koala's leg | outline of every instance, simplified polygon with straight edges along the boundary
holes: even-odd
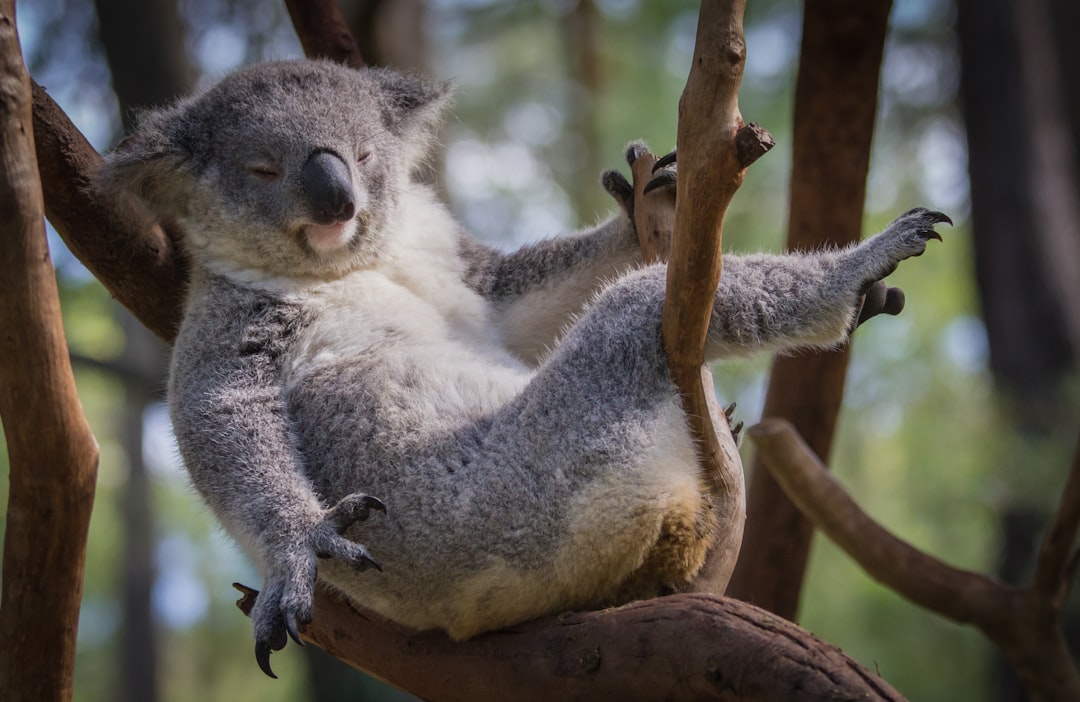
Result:
[[[869,291],[886,296],[872,299],[870,312],[896,313],[902,305],[897,295],[891,295],[874,284],[894,270],[903,259],[923,254],[928,239],[941,237],[931,228],[936,224],[949,221],[945,215],[920,208],[900,216],[881,233],[855,246],[846,249],[809,254],[726,256],[712,316],[706,352],[707,359],[803,347],[831,347],[845,340],[857,321],[863,294]]]

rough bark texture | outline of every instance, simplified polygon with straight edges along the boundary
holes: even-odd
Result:
[[[101,281],[115,299],[131,311],[148,328],[164,340],[171,342],[179,325],[184,285],[187,279],[187,266],[170,235],[179,236],[157,224],[133,198],[116,198],[104,195],[94,186],[93,177],[104,161],[42,87],[34,85],[33,119],[37,156],[47,216],[74,255]]]
[[[1080,526],[1080,445],[1074,457],[1072,468],[1051,527],[1044,540],[1032,585],[1023,589],[1007,586],[980,574],[951,567],[896,538],[862,511],[786,421],[771,418],[749,430],[765,465],[800,511],[874,578],[920,606],[958,622],[975,625],[1000,649],[1016,670],[1031,700],[1038,702],[1064,702],[1080,699],[1080,678],[1063,637],[1061,622],[1070,581],[1068,557]]]
[[[680,700],[899,700],[903,698],[883,680],[833,647],[796,626],[744,602],[702,594],[683,594],[639,602],[599,612],[573,613],[545,619],[456,643],[437,632],[412,633],[320,591],[316,598],[317,619],[301,636],[375,676],[425,699],[440,702],[502,700],[528,701],[609,699],[625,701]],[[246,593],[237,606],[249,612],[256,591],[240,587]]]
[[[808,250],[860,240],[864,198],[886,26],[891,4],[890,0],[806,0],[801,51],[796,87],[788,249]],[[728,594],[752,602],[789,619],[796,615],[812,532],[811,527],[783,493],[770,474],[755,460],[748,497],[746,536]],[[847,346],[830,352],[806,353],[774,360],[763,415],[783,417],[791,421],[818,455],[828,457],[842,397],[849,352]]]
[[[41,193],[33,142],[30,81],[23,65],[12,0],[1,0],[0,5],[0,269],[4,276],[4,292],[0,303],[0,408],[10,460],[10,482],[3,560],[3,589],[0,598],[0,698],[8,702],[70,699],[72,695],[76,634],[83,579],[86,540],[93,498],[98,458],[97,445],[82,415],[67,354],[54,272],[46,244]]]

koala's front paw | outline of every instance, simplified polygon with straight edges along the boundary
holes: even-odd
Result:
[[[283,649],[289,636],[300,646],[299,625],[311,622],[318,558],[336,558],[361,571],[371,568],[382,570],[363,545],[349,540],[342,535],[348,527],[369,517],[372,510],[385,513],[385,505],[376,498],[357,493],[346,497],[326,512],[321,521],[301,539],[277,553],[268,554],[264,587],[258,595],[251,614],[255,637],[255,652],[257,663],[266,675],[276,678],[269,664],[270,652]]]
[[[901,261],[911,257],[920,256],[925,250],[929,239],[941,240],[941,235],[932,229],[936,224],[945,223],[952,225],[952,220],[943,213],[922,208],[915,208],[897,217],[877,238],[888,245],[892,270]]]

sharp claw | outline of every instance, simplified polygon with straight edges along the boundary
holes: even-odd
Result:
[[[261,670],[270,678],[277,679],[277,677],[272,670],[269,661],[271,650],[270,643],[263,641],[256,641],[255,654],[256,660]]]
[[[301,640],[298,628],[298,625],[295,613],[290,612],[285,615],[285,622],[286,630],[290,638],[301,647],[305,646],[304,642]]]
[[[662,172],[661,174],[651,180],[644,188],[643,193],[647,194],[654,190],[669,187],[673,185],[677,182],[677,178],[673,173],[667,172]]]
[[[935,211],[928,213],[936,220],[935,223],[946,223],[951,226],[955,226],[953,222],[949,216],[941,212]]]
[[[648,148],[642,141],[633,141],[627,147],[625,153],[625,158],[629,166],[633,166],[637,159],[649,152]]]
[[[724,410],[725,417],[730,421],[734,415],[736,408],[736,402],[731,402]]]
[[[654,173],[663,168],[676,162],[676,150],[672,150],[672,151],[660,158],[653,166],[652,170]]]
[[[731,432],[734,438],[738,438],[742,431],[744,427],[744,422],[740,420],[736,424],[735,426],[731,428]]]
[[[943,241],[939,233],[931,229],[920,232],[926,239],[935,239],[939,241]]]
[[[363,499],[364,506],[370,509],[373,509],[382,513],[385,515],[387,511],[383,502],[377,498],[370,496],[365,496]]]
[[[365,555],[360,557],[360,563],[359,570],[365,570],[369,567],[372,567],[381,573],[383,569],[382,569],[381,565],[369,556]]]

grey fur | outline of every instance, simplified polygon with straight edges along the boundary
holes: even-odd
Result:
[[[315,575],[362,604],[411,628],[442,628],[459,639],[552,612],[599,606],[686,588],[715,538],[689,435],[659,342],[665,267],[641,265],[632,223],[621,214],[590,230],[503,255],[469,237],[410,175],[424,155],[448,92],[446,87],[383,71],[353,71],[333,64],[306,61],[262,65],[239,72],[205,93],[144,117],[139,131],[110,158],[103,181],[140,194],[159,216],[174,218],[185,228],[193,272],[184,321],[175,345],[169,389],[171,415],[183,457],[195,485],[228,531],[244,545],[266,574],[253,616],[260,662],[284,643],[284,631],[310,618]],[[810,255],[726,257],[709,332],[709,360],[767,350],[833,346],[846,340],[863,291],[906,258],[921,254],[940,214],[915,209],[858,247]],[[328,151],[345,162],[357,210],[355,231],[318,229],[299,173],[314,153]],[[372,505],[363,494],[381,497],[389,511],[361,523]],[[360,572],[377,561],[384,572]]]

